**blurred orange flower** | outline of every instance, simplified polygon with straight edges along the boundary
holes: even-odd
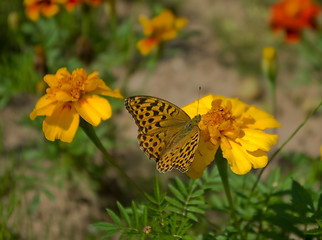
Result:
[[[152,49],[157,46],[162,42],[171,40],[177,37],[178,31],[182,29],[187,23],[187,18],[176,18],[173,13],[169,10],[163,10],[159,15],[155,17],[150,21],[146,16],[142,15],[138,18],[140,22],[143,27],[145,38],[141,40],[137,43],[137,46],[142,55],[148,55]]]
[[[112,114],[112,110],[109,102],[104,98],[97,95],[97,94],[119,98],[123,98],[119,90],[112,90],[105,84],[103,80],[98,77],[98,73],[96,71],[88,76],[83,68],[74,70],[71,75],[66,68],[62,68],[57,71],[55,75],[51,74],[45,75],[44,80],[50,87],[46,89],[46,94],[39,99],[34,110],[30,113],[30,117],[33,121],[38,116],[46,116],[43,122],[43,130],[46,138],[51,141],[58,139],[64,142],[71,142],[75,134],[79,124],[79,117],[81,117],[93,126],[97,126],[101,121],[110,118]]]
[[[51,17],[58,13],[59,9],[58,3],[63,3],[67,0],[24,0],[24,4],[26,7],[26,11],[25,9],[26,14],[30,19],[34,21],[38,20],[40,13],[46,17]]]
[[[271,27],[274,31],[281,30],[285,30],[286,35],[285,38],[287,42],[298,42],[300,39],[300,33],[303,28],[316,28],[316,18],[320,11],[320,6],[310,0],[283,0],[277,3],[272,7],[270,23]]]

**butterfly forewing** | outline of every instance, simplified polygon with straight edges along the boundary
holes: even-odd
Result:
[[[132,115],[138,126],[138,140],[143,151],[147,153],[148,157],[156,160],[158,170],[165,172],[175,168],[179,169],[181,171],[186,171],[192,162],[199,139],[199,129],[196,125],[188,131],[185,129],[185,125],[191,121],[190,117],[181,109],[168,101],[153,97],[147,96],[133,96],[135,97],[130,97],[125,100],[125,106]]]

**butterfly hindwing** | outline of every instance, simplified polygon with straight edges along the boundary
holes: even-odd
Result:
[[[167,151],[157,163],[157,169],[161,172],[166,172],[172,169],[173,168],[175,168],[182,172],[186,172],[189,168],[194,158],[196,149],[197,149],[199,141],[199,130],[197,126],[192,130],[191,135],[190,134],[185,137],[178,142],[175,147],[172,148],[171,151]]]

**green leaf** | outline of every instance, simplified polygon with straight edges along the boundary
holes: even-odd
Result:
[[[316,213],[318,217],[322,217],[322,192],[319,197],[317,209],[317,213]]]
[[[143,207],[143,211],[142,220],[142,225],[145,226],[147,225],[148,213],[147,209],[144,205]]]
[[[179,189],[184,195],[188,195],[187,189],[185,185],[179,178],[175,178],[175,181],[176,185]]]
[[[119,226],[122,226],[122,224],[121,220],[112,210],[108,209],[105,210],[109,213],[108,214],[113,221]]]
[[[304,232],[305,235],[309,235],[322,236],[322,229],[321,228],[317,228],[315,229],[311,229],[307,231]]]
[[[102,237],[103,238],[111,239],[110,238],[110,237],[117,234],[121,231],[122,231],[122,228],[117,228],[119,229],[115,229],[109,232]]]
[[[193,213],[189,212],[188,212],[186,216],[187,218],[193,220],[193,221],[198,222],[199,221],[198,219]]]
[[[117,205],[120,211],[120,213],[121,215],[128,227],[131,227],[131,223],[130,218],[128,214],[125,209],[120,202],[117,201]]]
[[[197,199],[193,199],[188,201],[190,202],[187,204],[192,205],[205,205],[205,204],[204,200]]]
[[[172,198],[167,196],[166,198],[165,198],[167,202],[179,208],[183,208],[184,207],[183,203],[180,202],[175,199]]]
[[[145,197],[152,203],[157,205],[158,203],[158,201],[152,197],[152,196],[147,193],[144,193]]]
[[[182,193],[172,185],[169,185],[169,188],[173,195],[184,203],[186,199]]]
[[[120,229],[119,226],[116,225],[112,223],[106,222],[98,222],[93,224],[91,224],[100,230],[107,231],[109,231],[115,229]]]
[[[157,176],[155,174],[153,183],[154,189],[154,193],[155,197],[158,201],[162,200],[160,198],[160,190]]]
[[[187,209],[187,211],[191,212],[200,213],[198,214],[203,214],[206,212],[204,210],[194,206],[188,206]]]
[[[201,190],[198,190],[192,193],[190,197],[193,198],[199,197],[203,195],[204,194],[204,190],[203,189],[199,189]]]
[[[307,190],[302,187],[299,183],[293,180],[292,185],[292,200],[294,209],[303,213],[304,213],[311,210],[312,211],[314,212],[314,208],[313,201],[310,194],[309,194]]]
[[[132,212],[134,225],[137,229],[139,226],[139,218],[136,205],[134,201],[133,200],[131,204],[132,210]]]

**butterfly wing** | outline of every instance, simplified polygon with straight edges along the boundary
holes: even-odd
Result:
[[[149,157],[157,162],[157,167],[160,171],[165,172],[170,170],[174,167],[179,169],[181,171],[186,171],[190,165],[194,157],[195,147],[191,147],[188,143],[194,141],[197,146],[199,139],[199,130],[197,126],[194,127],[191,132],[184,132],[184,127],[187,122],[191,121],[190,117],[181,109],[168,101],[154,97],[146,96],[135,96],[125,99],[125,105],[127,109],[131,114],[135,120],[138,127],[138,138],[141,148]],[[188,152],[186,156],[183,152],[187,150],[188,147]],[[189,141],[189,138],[193,138],[193,140]],[[182,159],[184,155],[185,157],[183,161]]]
[[[199,141],[199,129],[196,125],[189,134],[181,138],[180,136],[178,139],[179,140],[174,146],[164,153],[161,159],[157,163],[157,169],[162,172],[166,172],[174,168],[175,168],[182,172],[186,172],[189,168],[193,160],[194,160],[195,152],[197,149]]]

